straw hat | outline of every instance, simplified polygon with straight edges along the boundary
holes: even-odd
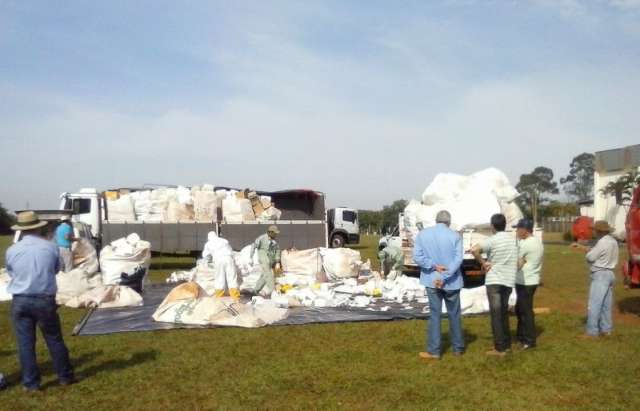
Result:
[[[601,220],[595,222],[593,228],[595,231],[602,232],[611,233],[612,229],[608,223],[607,221]]]
[[[15,231],[21,230],[24,231],[37,229],[43,227],[47,225],[47,221],[40,221],[39,216],[35,212],[31,211],[26,211],[17,214],[17,224],[12,226],[11,229]]]

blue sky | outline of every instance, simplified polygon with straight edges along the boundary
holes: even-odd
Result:
[[[234,185],[270,189],[308,187],[326,192],[330,204],[374,209],[399,198],[418,198],[437,172],[468,173],[492,166],[502,169],[513,180],[541,164],[552,168],[560,177],[576,154],[640,143],[640,77],[640,0],[434,1],[235,1],[231,2],[107,1],[0,1],[0,161],[7,177],[0,187],[0,201],[9,208],[57,206],[57,194],[87,186],[102,188],[150,183]]]

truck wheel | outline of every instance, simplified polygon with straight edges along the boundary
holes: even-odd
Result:
[[[341,248],[345,246],[346,240],[344,236],[340,234],[335,234],[331,239],[331,248]]]

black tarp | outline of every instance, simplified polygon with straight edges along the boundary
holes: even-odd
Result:
[[[124,332],[165,330],[172,329],[199,328],[213,328],[215,327],[156,322],[151,318],[157,308],[175,284],[157,284],[146,287],[144,294],[144,305],[139,307],[133,307],[89,310],[74,329],[73,334],[82,336],[87,335],[101,335]],[[291,308],[287,318],[272,325],[273,326],[296,325],[328,323],[422,319],[428,318],[428,313],[423,312],[425,304],[411,303],[411,309],[406,309],[403,304],[379,300],[373,305],[374,311],[363,308],[340,307],[334,308],[321,308],[301,307]],[[390,307],[388,311],[379,311],[384,306]]]

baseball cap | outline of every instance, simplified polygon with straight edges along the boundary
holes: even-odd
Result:
[[[524,228],[532,232],[534,227],[534,224],[532,220],[528,219],[520,219],[516,225],[512,226],[514,228]]]

